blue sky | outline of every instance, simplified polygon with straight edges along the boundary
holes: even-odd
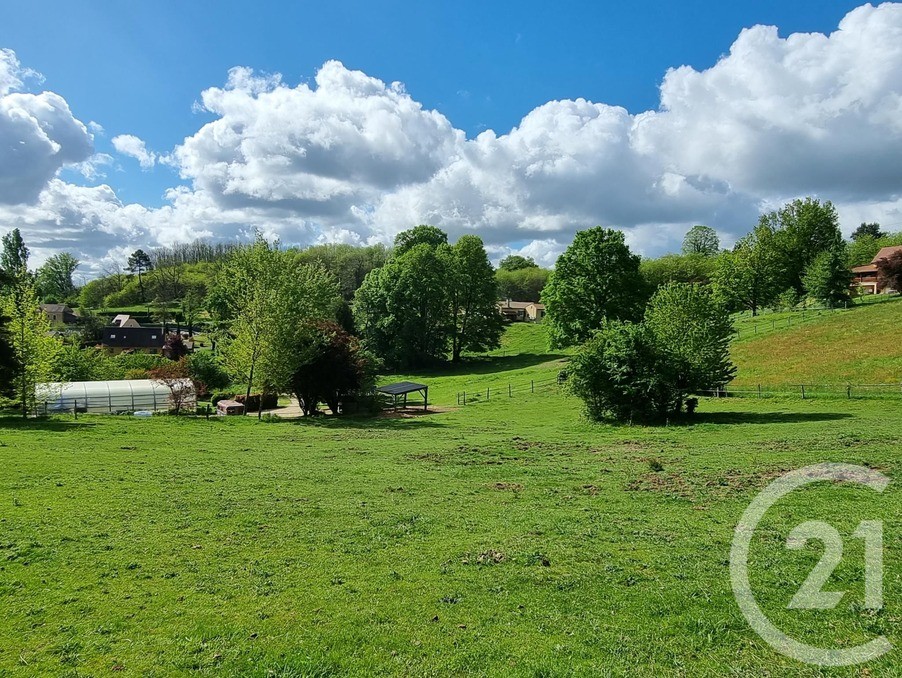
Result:
[[[516,250],[550,265],[578,229],[599,224],[623,228],[631,247],[648,257],[678,249],[683,234],[694,223],[710,223],[728,246],[752,226],[760,212],[809,194],[836,202],[846,233],[864,219],[902,229],[902,4],[865,5],[810,0],[746,2],[387,2],[275,3],[219,2],[32,2],[9,3],[0,20],[0,231],[19,226],[39,259],[62,249],[73,251],[91,272],[129,251],[194,239],[235,240],[257,229],[286,242],[389,242],[398,231],[424,221],[440,226],[453,236],[480,233],[494,259]]]
[[[779,26],[781,33],[828,31],[857,3],[802,0],[745,2],[473,2],[251,2],[225,1],[84,2],[31,0],[7,5],[0,29],[0,45],[15,50],[21,62],[45,75],[45,87],[63,95],[78,118],[99,122],[108,134],[96,146],[110,153],[109,139],[116,134],[136,134],[157,150],[170,149],[212,116],[191,112],[202,89],[223,84],[229,67],[240,66],[283,74],[290,84],[311,78],[326,60],[334,59],[388,82],[401,80],[415,99],[443,113],[471,137],[489,127],[502,134],[515,126],[526,113],[546,101],[579,97],[624,107],[634,113],[657,107],[659,85],[667,68],[685,64],[705,69],[726,52],[742,28],[762,23]],[[174,183],[174,172],[158,169],[153,172],[126,171],[113,173],[107,178],[124,199],[158,207],[163,191]]]

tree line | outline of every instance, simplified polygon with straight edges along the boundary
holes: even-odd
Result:
[[[28,268],[28,250],[17,229],[4,236],[2,257],[3,311],[0,356],[36,355],[28,366],[21,357],[4,360],[22,394],[39,378],[124,373],[119,364],[95,353],[83,360],[76,349],[96,343],[96,330],[102,319],[92,318],[91,307],[145,304],[160,323],[176,317],[190,328],[200,319],[215,348],[209,359],[186,360],[182,368],[190,377],[220,385],[226,379],[250,392],[294,393],[314,411],[318,402],[336,402],[336,393],[365,390],[377,369],[418,368],[498,347],[503,325],[495,303],[506,298],[545,302],[552,347],[582,345],[600,355],[623,357],[626,345],[655,365],[649,374],[669,375],[673,365],[682,365],[666,385],[645,383],[646,392],[668,393],[665,407],[659,401],[651,410],[680,411],[693,389],[721,386],[730,375],[721,348],[675,349],[676,335],[665,331],[662,313],[685,319],[678,336],[693,337],[690,317],[711,317],[710,341],[721,347],[725,325],[716,314],[791,305],[808,296],[832,306],[848,300],[852,263],[872,258],[877,249],[902,238],[881,232],[877,224],[862,224],[849,242],[843,242],[834,205],[809,198],[792,202],[761,217],[758,224],[730,250],[722,250],[716,231],[700,224],[686,233],[681,253],[647,260],[631,252],[621,231],[599,227],[579,232],[550,272],[523,255],[507,255],[494,270],[480,238],[467,234],[452,244],[443,230],[425,224],[400,233],[392,246],[319,245],[304,249],[284,248],[259,236],[251,244],[215,246],[202,243],[131,253],[124,264],[78,290],[70,281],[78,260],[60,254],[32,273]],[[36,303],[62,291],[78,301],[86,331],[65,342],[50,332]],[[713,365],[693,367],[692,351],[709,351]],[[323,388],[311,386],[313,377],[322,384],[339,375]],[[151,367],[136,367],[131,374],[148,373]],[[577,368],[572,384],[581,384]]]
[[[729,360],[729,340],[733,330],[729,314],[746,309],[754,315],[765,307],[792,307],[807,297],[832,307],[851,300],[852,264],[873,258],[878,249],[902,238],[881,233],[877,224],[863,224],[846,243],[840,231],[836,210],[832,203],[808,198],[793,201],[760,217],[759,223],[730,250],[722,250],[715,230],[696,225],[685,236],[682,254],[644,261],[631,252],[621,231],[598,227],[577,233],[571,246],[559,257],[554,271],[542,294],[551,343],[554,347],[580,346],[566,374],[570,389],[583,399],[592,418],[657,419],[678,415],[686,407],[692,410],[697,402],[687,396],[721,388],[736,374]],[[880,277],[897,290],[902,288],[902,253],[877,263]]]

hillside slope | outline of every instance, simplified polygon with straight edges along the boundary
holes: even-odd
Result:
[[[851,383],[855,384],[902,383],[902,298],[883,303],[868,304],[843,312],[827,313],[789,327],[785,326],[756,335],[742,327],[739,338],[732,344],[732,357],[739,370],[733,385],[826,384]],[[762,326],[768,327],[768,318],[761,318]]]

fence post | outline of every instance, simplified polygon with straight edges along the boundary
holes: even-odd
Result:
[[[758,384],[757,387],[757,395],[760,400],[761,397],[762,388],[761,390],[761,384]]]
[[[805,400],[806,398],[805,387],[803,383],[801,386],[801,391],[802,399]]]
[[[512,397],[512,388],[510,383],[509,382],[508,389],[509,393],[509,397]]]
[[[486,394],[486,400],[488,401],[490,398],[490,389],[491,388],[487,387]]]
[[[534,393],[534,380],[531,380],[531,393]]]
[[[851,390],[852,388],[850,383],[848,386],[847,384],[847,398],[850,399],[851,399]]]
[[[463,395],[463,404],[465,407],[466,403],[466,393],[464,390]]]

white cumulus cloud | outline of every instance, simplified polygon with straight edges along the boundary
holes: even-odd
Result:
[[[759,213],[795,196],[813,195],[836,202],[847,233],[863,219],[902,226],[902,39],[902,3],[853,9],[831,34],[795,34],[782,38],[775,27],[755,26],[740,33],[728,53],[707,69],[673,68],[663,78],[658,109],[634,114],[620,107],[580,99],[549,102],[529,112],[508,132],[487,131],[470,140],[439,112],[425,108],[398,83],[387,83],[333,61],[326,62],[311,83],[289,84],[278,74],[260,74],[243,67],[230,70],[226,85],[202,91],[198,106],[214,118],[165,154],[153,153],[137,135],[119,135],[111,141],[118,152],[135,158],[145,170],[160,162],[175,168],[183,182],[167,191],[167,205],[157,209],[122,204],[109,186],[74,187],[55,177],[61,167],[71,165],[100,180],[104,157],[93,154],[92,138],[58,94],[23,92],[28,75],[10,51],[0,51],[0,224],[20,227],[41,251],[72,248],[81,258],[101,260],[108,252],[202,238],[244,239],[257,228],[288,243],[389,241],[397,232],[422,222],[437,225],[452,234],[478,233],[486,242],[494,259],[515,251],[549,265],[579,229],[599,224],[623,228],[632,248],[649,256],[677,248],[685,231],[695,222],[715,226],[726,245],[753,226]]]
[[[116,151],[121,154],[134,158],[139,162],[141,168],[146,170],[153,168],[157,161],[157,155],[146,148],[146,143],[141,139],[136,136],[128,134],[114,136],[111,141]]]

